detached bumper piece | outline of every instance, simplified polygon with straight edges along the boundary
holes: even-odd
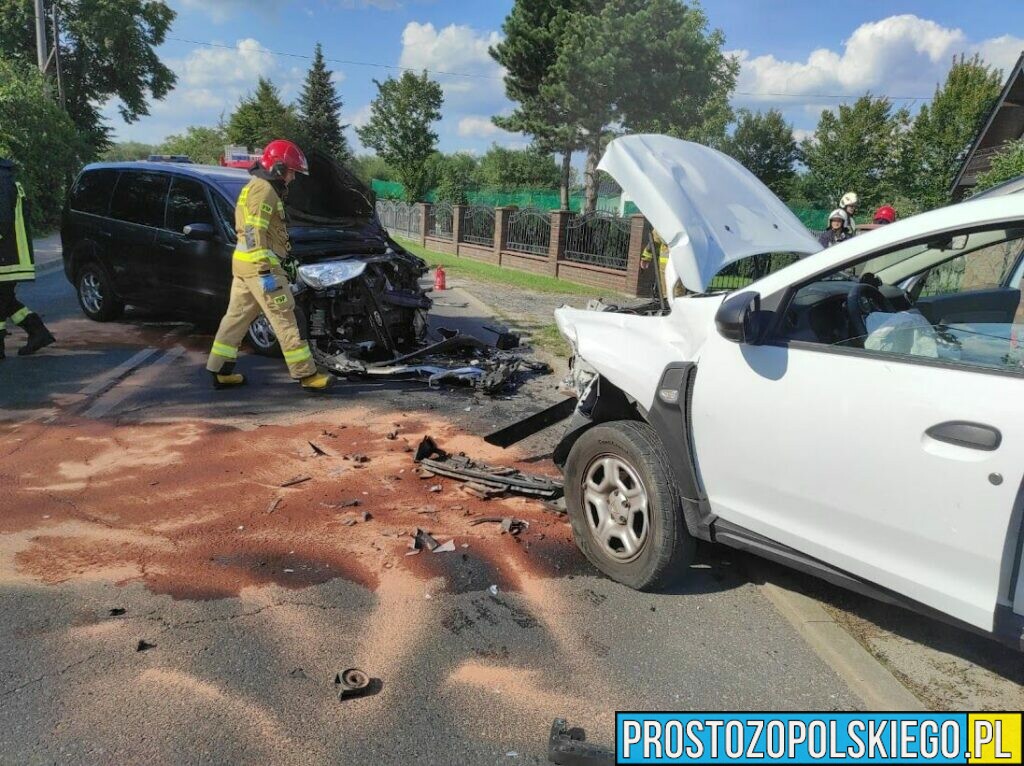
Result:
[[[427,436],[421,442],[415,454],[415,461],[432,473],[438,475],[503,492],[551,500],[563,496],[563,487],[560,481],[543,476],[526,474],[511,467],[497,467],[473,460],[463,454],[451,455],[440,448],[431,437]]]
[[[555,719],[552,725],[549,739],[548,758],[550,762],[567,766],[612,766],[616,763],[615,754],[613,750],[585,742],[585,732],[579,728],[568,728],[565,719]]]

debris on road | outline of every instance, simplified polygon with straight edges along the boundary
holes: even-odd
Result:
[[[365,523],[366,522],[370,521],[373,517],[371,513],[367,511],[363,511],[361,514],[361,521]]]
[[[282,501],[282,498],[278,497],[272,500],[267,506],[266,513],[270,514],[274,512]]]
[[[344,700],[353,697],[360,696],[366,693],[370,690],[371,679],[365,672],[357,668],[350,668],[337,673],[334,682],[339,688],[339,700]]]
[[[443,490],[443,484],[435,484],[430,487],[428,491],[433,493],[437,493]]]
[[[498,587],[496,584],[492,584],[489,588],[488,590],[491,595],[496,597],[498,595],[498,591],[499,591]]]
[[[328,452],[313,442],[309,440],[307,443],[313,451],[316,456],[328,456]]]
[[[139,639],[136,649],[136,652],[143,652],[156,647],[156,644],[150,643],[143,639]]]
[[[565,766],[611,766],[616,763],[614,750],[585,742],[585,731],[579,727],[568,728],[566,720],[558,718],[553,721],[549,737],[548,761]]]
[[[297,679],[307,679],[307,676],[304,671],[303,668],[299,667],[289,671],[289,677]]]
[[[121,616],[125,614],[127,610],[124,608],[117,607],[109,609],[108,614],[112,617],[116,617]]]
[[[432,550],[432,553],[436,554],[439,553],[454,552],[456,548],[454,539],[449,539],[446,543],[439,545]]]
[[[424,436],[414,456],[415,461],[432,473],[483,487],[505,492],[549,499],[554,499],[562,496],[563,490],[561,482],[548,477],[526,474],[512,467],[499,467],[472,460],[464,454],[452,455],[441,449],[430,436]]]
[[[294,486],[305,482],[311,480],[312,477],[307,475],[301,475],[288,480],[279,485],[282,488]]]
[[[506,448],[521,441],[526,438],[568,418],[575,412],[578,401],[574,396],[563,400],[545,409],[535,413],[517,422],[504,427],[484,437],[485,442],[499,447]]]
[[[439,547],[439,542],[427,532],[419,528],[417,528],[409,547],[415,550],[424,549],[431,551]]]
[[[361,506],[361,500],[357,499],[348,499],[337,503],[320,503],[325,507],[342,509]]]
[[[470,526],[474,526],[485,523],[499,523],[503,534],[507,533],[515,536],[529,527],[529,522],[509,516],[510,517],[498,517],[484,517],[475,519],[470,522]]]

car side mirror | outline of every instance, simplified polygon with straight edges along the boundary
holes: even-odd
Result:
[[[214,228],[211,224],[203,223],[196,223],[187,225],[183,227],[182,232],[187,239],[197,241],[204,241],[214,239]]]
[[[727,297],[720,306],[715,317],[716,328],[722,337],[732,342],[751,345],[755,345],[760,341],[761,329],[760,304],[760,296],[757,292],[746,291]]]

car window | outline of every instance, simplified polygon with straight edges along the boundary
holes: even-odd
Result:
[[[1007,283],[1024,246],[1024,237],[996,243],[956,257],[929,270],[925,276],[920,296],[946,295],[997,288]]]
[[[233,206],[219,194],[212,194],[218,217],[220,218],[229,237],[232,241],[236,241],[235,220],[235,212]]]
[[[164,211],[170,177],[164,174],[154,173],[123,172],[115,188],[111,203],[110,216],[123,221],[154,227],[163,227]]]
[[[788,341],[857,348],[874,355],[902,357],[909,361],[931,361],[978,369],[1008,371],[1024,374],[1024,299],[1018,285],[1010,282],[1024,246],[1024,234],[1018,225],[1011,227],[979,229],[946,235],[939,241],[914,242],[819,276],[800,287],[783,309],[780,334]],[[894,266],[927,260],[926,271],[916,271],[924,280],[922,289],[904,290],[885,276],[903,272]],[[881,262],[884,267],[875,273],[870,267]]]
[[[99,215],[107,215],[111,197],[118,171],[106,169],[82,172],[71,194],[69,204],[70,208],[77,211]]]
[[[202,184],[193,180],[175,177],[172,182],[167,200],[166,221],[166,228],[175,233],[181,233],[185,226],[193,224],[207,224],[212,225],[214,221],[206,196],[205,190]]]

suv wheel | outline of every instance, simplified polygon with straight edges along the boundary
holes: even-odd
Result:
[[[95,321],[105,322],[116,319],[123,314],[126,305],[115,294],[109,277],[105,269],[99,264],[95,262],[90,262],[81,267],[78,272],[76,280],[76,287],[79,304],[86,316]]]
[[[696,544],[685,525],[680,496],[671,471],[671,462],[653,428],[643,422],[618,421],[596,426],[582,435],[570,451],[565,468],[565,491],[568,510],[576,544],[592,564],[612,579],[639,590],[659,590],[680,576],[693,558]]]
[[[274,331],[271,325],[264,315],[260,314],[251,324],[247,333],[248,340],[257,354],[270,357],[276,357],[281,355],[281,350]]]

